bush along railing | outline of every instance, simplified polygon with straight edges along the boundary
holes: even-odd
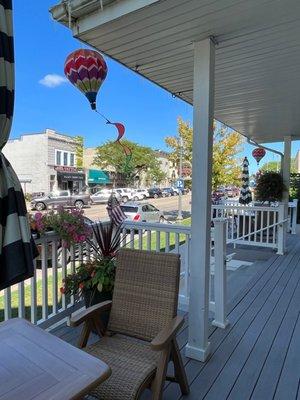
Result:
[[[284,203],[275,207],[259,206],[225,205],[212,205],[212,217],[215,218],[221,217],[227,219],[227,230],[226,235],[227,239],[227,243],[240,244],[245,244],[255,246],[268,247],[277,249],[279,254],[282,254],[284,250],[284,246],[285,236],[283,232],[285,226],[286,230],[287,222],[284,211],[285,207]]]

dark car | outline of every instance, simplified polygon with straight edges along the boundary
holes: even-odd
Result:
[[[166,187],[168,188],[163,188],[162,191],[162,196],[164,197],[168,197],[176,195],[176,194],[173,188],[171,187]]]
[[[150,198],[154,198],[163,197],[163,195],[161,189],[157,188],[150,188],[149,190],[148,188],[149,196]]]

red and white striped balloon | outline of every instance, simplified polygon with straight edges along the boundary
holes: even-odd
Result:
[[[257,148],[252,151],[252,155],[255,159],[256,160],[258,165],[259,165],[259,163],[263,157],[264,157],[266,153],[265,149],[261,148]]]

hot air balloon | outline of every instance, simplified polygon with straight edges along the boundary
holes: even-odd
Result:
[[[257,148],[252,151],[252,156],[256,159],[257,163],[258,166],[260,161],[263,157],[264,157],[266,153],[265,149],[261,148]]]
[[[106,77],[107,73],[107,66],[103,57],[97,51],[86,49],[80,49],[73,52],[67,56],[64,67],[64,72],[69,81],[85,95],[90,103],[92,109],[96,111],[96,99],[98,91]]]

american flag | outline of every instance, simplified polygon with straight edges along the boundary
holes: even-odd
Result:
[[[122,210],[119,202],[116,197],[112,194],[108,200],[107,207],[107,211],[111,221],[116,225],[121,225],[122,223],[126,218],[126,216]]]

